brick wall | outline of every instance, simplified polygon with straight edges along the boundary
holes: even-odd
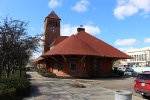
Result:
[[[112,58],[101,58],[99,64],[100,62],[100,66],[101,74],[100,72],[101,76],[102,77],[109,77],[113,74],[111,73],[112,71]]]
[[[86,57],[86,71],[84,68],[84,60],[82,61],[80,60],[84,57],[82,56],[77,56],[76,65],[77,69],[76,67],[77,70],[75,71],[71,71],[70,65],[71,61],[70,59],[72,58],[70,56],[66,56],[67,61],[66,62],[63,58],[62,60],[63,64],[62,62],[63,66],[63,70],[59,70],[55,68],[54,67],[55,63],[56,65],[57,63],[53,61],[50,62],[52,63],[47,63],[50,65],[47,65],[50,71],[54,73],[58,76],[66,76],[81,77],[88,77],[86,76],[91,77],[110,77],[111,75],[112,63],[112,59],[110,58],[98,58],[98,68],[94,69],[93,60],[94,59],[96,58],[92,56]]]

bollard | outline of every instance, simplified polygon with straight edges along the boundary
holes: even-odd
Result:
[[[116,91],[115,92],[115,100],[131,100],[132,98],[132,92],[124,90],[118,90]]]

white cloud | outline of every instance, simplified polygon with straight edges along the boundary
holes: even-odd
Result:
[[[77,32],[77,28],[80,26],[73,26],[69,24],[65,24],[63,25],[62,26],[61,31],[61,35],[65,36],[69,36],[73,34],[76,34]],[[91,24],[87,24],[82,26],[84,27],[86,32],[92,35],[93,35],[97,34],[101,32],[100,28],[97,26],[95,26]]]
[[[75,4],[76,5],[72,7],[72,9],[78,12],[83,12],[87,11],[87,7],[88,7],[90,3],[89,0],[81,0]]]
[[[122,46],[129,46],[133,45],[137,43],[137,40],[135,39],[124,39],[120,40],[122,39],[117,39],[115,43],[115,45]]]
[[[138,13],[144,13],[141,15],[145,15],[144,16],[148,14],[150,11],[150,0],[118,0],[117,6],[114,10],[114,14],[117,19],[122,20],[126,17],[134,15]]]
[[[132,2],[130,3],[134,5],[139,9],[144,10],[144,12],[149,12],[150,10],[150,0],[129,0]]]
[[[97,34],[101,32],[100,28],[97,26],[89,25],[85,25],[84,27],[86,32],[92,34],[93,35]]]
[[[146,38],[145,40],[144,38],[144,43],[150,43],[150,38]]]
[[[48,4],[49,9],[50,8],[54,8],[59,7],[61,6],[61,2],[57,0],[50,0]]]
[[[124,47],[120,48],[117,48],[120,50],[124,52],[126,52],[128,50],[135,49],[132,47]]]
[[[117,18],[121,20],[125,18],[124,17],[133,15],[137,13],[138,11],[138,9],[137,8],[130,5],[127,5],[118,7],[114,10],[114,14]]]
[[[39,52],[37,52],[33,53],[33,54],[32,58],[35,59],[42,55],[41,51]]]
[[[69,24],[64,24],[63,26],[62,24],[61,31],[61,35],[68,36],[72,35],[72,34],[76,33],[77,26],[72,26]]]

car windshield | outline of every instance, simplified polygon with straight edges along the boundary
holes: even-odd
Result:
[[[136,77],[139,79],[146,80],[150,80],[150,74],[140,74]]]

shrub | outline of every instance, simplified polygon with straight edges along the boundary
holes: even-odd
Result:
[[[50,71],[48,69],[44,68],[40,68],[39,70],[38,68],[38,73],[48,73]]]
[[[0,88],[2,94],[3,92],[5,96],[5,91],[6,93],[8,89],[9,92],[9,88],[11,91],[12,88],[16,88],[15,89],[14,93],[15,92],[14,94],[17,96],[25,96],[29,94],[30,88],[30,84],[28,80],[26,79],[3,79],[2,81],[1,79]]]
[[[11,97],[15,96],[16,89],[14,87],[10,88],[4,88],[3,86],[3,90],[0,90],[0,96],[6,97],[9,96],[7,97]]]
[[[17,79],[17,84],[15,88],[16,88],[16,95],[19,96],[25,96],[29,95],[30,91],[29,93],[30,89],[30,84],[28,80],[26,79],[19,79],[18,81]]]
[[[41,68],[40,70],[39,68],[37,72],[41,75],[45,77],[56,77],[56,74],[52,73],[47,69],[45,68]]]
[[[20,71],[18,70],[14,72],[16,73],[14,74],[13,74],[8,78],[16,78],[16,79],[20,78]],[[21,74],[21,78],[27,78],[26,71],[22,71]]]
[[[17,78],[17,75],[15,75],[10,78],[4,78],[0,80],[0,100],[2,97],[2,100],[17,100],[21,99],[21,97],[29,95],[30,91],[30,84],[28,80],[29,79],[24,78],[26,77],[26,73],[23,74],[25,75],[21,75],[24,77],[20,78]],[[18,74],[17,72],[16,74]]]
[[[113,72],[112,73],[115,75],[120,76],[124,76],[124,72],[120,70],[115,69],[111,71]]]

